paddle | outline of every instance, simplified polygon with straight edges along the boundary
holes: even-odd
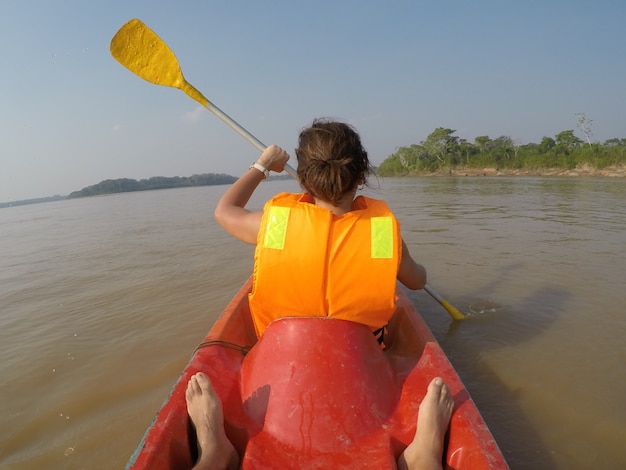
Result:
[[[133,73],[151,83],[179,89],[206,108],[237,132],[260,151],[265,150],[266,146],[211,102],[185,79],[176,57],[169,47],[148,27],[138,19],[132,19],[120,28],[111,41],[110,48],[112,56]],[[290,165],[286,164],[284,170],[297,181],[297,173]]]
[[[185,79],[177,59],[169,47],[151,29],[138,19],[132,19],[122,26],[111,40],[110,49],[112,56],[125,67],[136,75],[153,84],[167,86],[179,89],[206,108],[237,132],[260,151],[265,150],[266,146],[211,102]],[[457,320],[465,318],[459,311],[447,302],[430,286],[426,285],[425,290],[446,309],[453,319]],[[289,165],[285,164],[285,171],[297,181],[297,172]]]

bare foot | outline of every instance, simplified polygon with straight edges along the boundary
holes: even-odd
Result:
[[[222,405],[210,382],[209,378],[202,372],[198,372],[190,378],[187,386],[186,395],[187,409],[197,434],[199,457],[194,469],[198,470],[205,469],[238,469],[239,456],[225,434]]]
[[[434,469],[441,470],[445,435],[452,415],[454,404],[449,388],[441,378],[434,378],[428,386],[427,393],[419,407],[415,437],[400,457],[398,461],[398,469],[403,470],[429,470]]]

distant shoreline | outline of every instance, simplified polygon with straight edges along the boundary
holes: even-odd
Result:
[[[591,177],[614,178],[626,178],[626,166],[621,165],[619,166],[612,166],[602,169],[597,169],[589,166],[585,166],[573,169],[563,169],[559,168],[531,170],[525,169],[472,168],[459,167],[433,172],[411,172],[404,175],[397,175],[393,177],[425,176],[430,177],[447,176],[488,177],[511,176],[552,177]],[[65,200],[69,196],[61,196],[57,195],[48,197],[5,202],[0,202],[0,208],[12,207],[26,205]],[[280,177],[270,178],[273,179],[285,179]],[[108,193],[111,194],[120,194],[118,193]]]
[[[55,196],[46,197],[21,200],[4,202],[0,203],[0,208],[12,207],[19,206],[35,204],[64,200],[68,197],[66,196],[55,195]]]
[[[487,168],[472,168],[458,167],[446,169],[442,169],[435,172],[410,172],[405,176],[511,176],[555,177],[594,177],[617,178],[626,177],[626,166],[622,165],[614,166],[610,166],[603,169],[597,169],[588,165],[584,165],[573,169],[551,168],[528,170],[530,169],[501,169],[489,167]]]

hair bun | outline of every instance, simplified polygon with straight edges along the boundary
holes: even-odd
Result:
[[[302,188],[319,198],[337,204],[342,200],[346,194],[357,188],[359,184],[365,182],[370,169],[367,153],[362,146],[359,136],[351,126],[340,122],[321,120],[315,120],[311,127],[303,130],[299,136],[298,147],[295,152],[298,160],[298,175]]]

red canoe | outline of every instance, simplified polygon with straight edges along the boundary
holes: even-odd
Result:
[[[185,392],[188,380],[197,370],[207,373],[223,403],[226,433],[240,454],[242,469],[394,469],[396,460],[414,435],[418,407],[432,378],[440,375],[450,387],[456,404],[446,445],[445,469],[508,469],[507,463],[459,377],[432,334],[407,297],[399,290],[398,308],[389,324],[385,351],[381,349],[368,328],[351,322],[324,318],[286,318],[273,322],[257,343],[246,297],[252,284],[249,279],[228,306],[191,359],[128,463],[128,469],[191,469],[196,454],[195,442],[186,411]]]

